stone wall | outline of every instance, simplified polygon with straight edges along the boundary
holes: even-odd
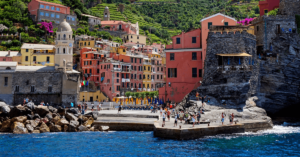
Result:
[[[255,30],[255,34],[257,38],[257,46],[263,46],[263,50],[268,50],[270,49],[270,45],[272,41],[276,36],[277,34],[281,34],[290,33],[289,30],[290,29],[295,32],[295,31],[297,27],[295,21],[295,16],[286,15],[268,16],[265,15],[256,19],[252,22],[254,26]],[[281,30],[284,29],[284,32]],[[279,30],[277,29],[280,28]]]
[[[279,5],[279,14],[284,15],[296,15],[296,14],[300,15],[300,1],[298,0],[281,0],[280,4]]]

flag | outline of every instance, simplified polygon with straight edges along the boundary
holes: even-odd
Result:
[[[86,86],[88,86],[88,80],[86,83]]]
[[[85,81],[83,81],[83,85],[85,85]]]
[[[81,82],[81,86],[84,86],[84,84],[85,83]]]

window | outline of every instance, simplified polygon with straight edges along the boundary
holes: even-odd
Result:
[[[46,6],[46,9],[49,9],[49,6]]]
[[[40,15],[43,16],[44,16],[44,12],[40,12]]]
[[[33,56],[33,61],[36,61],[36,56]]]
[[[139,84],[139,88],[141,88],[141,84]]]
[[[135,75],[134,79],[136,79],[137,78],[135,73],[134,77]]]
[[[119,73],[117,73],[117,77],[119,77]]]
[[[87,73],[87,69],[85,69],[85,73]]]
[[[15,92],[19,92],[19,86],[17,86],[19,85],[15,86]]]
[[[192,37],[192,43],[196,43],[196,37]]]
[[[97,73],[99,73],[99,69],[97,69]]]
[[[52,86],[48,86],[48,92],[52,92]]]
[[[202,69],[199,69],[199,77],[202,77]]]
[[[145,79],[145,75],[143,75],[143,79]]]
[[[265,8],[264,13],[267,14],[268,12],[267,8],[266,10]]]
[[[71,19],[69,18],[71,17],[67,17],[67,20]]]
[[[126,83],[122,82],[122,86],[124,89],[125,84]]]
[[[131,58],[131,63],[133,63],[133,58]]]
[[[197,77],[197,68],[192,68],[192,77]]]
[[[201,53],[201,60],[202,58],[202,51]]]
[[[143,84],[143,88],[145,88],[145,84]]]
[[[161,79],[163,79],[163,75],[161,75]]]
[[[212,25],[212,22],[208,22],[208,28],[209,30]]]
[[[146,67],[144,65],[144,70],[146,70]]]
[[[133,74],[131,74],[131,79],[133,79]]]
[[[57,6],[56,11],[60,11],[60,7],[59,9]]]
[[[131,83],[131,88],[133,88],[133,83]]]
[[[224,25],[227,26],[228,26],[228,22],[224,22]]]
[[[117,86],[117,91],[120,91],[120,86]]]
[[[142,60],[143,59],[139,59],[139,63],[141,64]]]
[[[161,68],[161,71],[163,71],[163,68]]]
[[[51,10],[55,10],[55,7],[51,7]]]
[[[90,73],[92,73],[92,69],[90,69]]]
[[[35,92],[35,86],[31,86],[31,92]]]
[[[170,60],[175,60],[174,55],[174,53],[170,53]]]
[[[157,75],[157,79],[159,79],[159,75]]]
[[[118,82],[116,83],[119,83],[119,79],[115,80]]]
[[[257,26],[257,31],[259,31],[259,26]]]
[[[45,17],[46,15],[48,18],[49,14],[50,13],[45,13]]]
[[[121,77],[122,78],[124,78],[124,74],[122,72]]]
[[[192,60],[197,60],[197,53],[196,52],[192,52]]]
[[[57,13],[56,18],[60,18],[60,14],[59,16]]]
[[[148,67],[148,71],[150,71],[150,67]]]
[[[40,8],[44,8],[44,4],[43,6],[41,3]]]
[[[92,61],[90,61],[90,65],[92,65]]]
[[[25,61],[28,61],[28,56],[25,56]]]
[[[30,50],[26,49],[26,53],[27,52]]]
[[[75,18],[72,18],[72,21],[75,21]]]
[[[4,77],[4,86],[7,86],[8,84],[8,77]]]
[[[47,57],[47,62],[50,62],[50,57]]]
[[[135,57],[135,63],[137,63],[137,59]]]
[[[159,71],[159,67],[157,67],[157,71]]]
[[[139,36],[137,36],[137,39],[139,39]]]
[[[176,78],[177,76],[177,68],[168,68],[168,78]]]
[[[61,22],[57,21],[55,22],[58,24]]]
[[[176,44],[180,44],[180,38],[176,38]]]
[[[54,19],[55,15],[54,13],[53,13],[51,13],[51,17],[53,17]]]
[[[139,78],[140,79],[142,79],[142,75],[140,73]]]

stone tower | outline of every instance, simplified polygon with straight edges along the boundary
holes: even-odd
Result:
[[[64,72],[67,71],[72,71],[73,61],[73,45],[74,41],[72,37],[72,29],[70,25],[66,21],[66,19],[64,19],[64,21],[60,23],[60,24],[56,33],[56,39],[55,44],[56,42],[55,49],[56,47],[55,60],[55,69],[63,70]]]
[[[104,12],[104,14],[103,21],[110,21],[110,14],[109,9],[106,5]]]

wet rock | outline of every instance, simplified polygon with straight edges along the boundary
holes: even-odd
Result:
[[[12,130],[14,134],[23,134],[28,133],[27,129],[25,128],[23,123],[19,122],[14,122],[11,127],[11,131]]]
[[[94,131],[95,130],[94,127],[92,127],[88,130],[90,131]]]
[[[60,125],[55,125],[52,123],[50,123],[49,127],[51,132],[61,132],[62,129]]]
[[[78,130],[82,132],[83,131],[88,131],[88,128],[86,126],[80,125],[78,128]]]
[[[63,127],[63,131],[66,132],[68,131],[68,125],[64,125]]]
[[[13,107],[10,112],[9,115],[12,119],[12,117],[24,116],[28,114],[31,114],[31,110],[22,106],[15,106],[17,107]]]
[[[50,121],[53,119],[52,114],[53,113],[48,113],[45,117]]]
[[[11,124],[11,120],[9,119],[7,120],[2,122],[2,126],[0,130],[0,132],[8,132],[12,129],[10,129]]]
[[[60,119],[60,121],[58,123],[58,125],[62,126],[63,125],[69,125],[69,122],[65,119],[64,118]]]
[[[19,122],[23,123],[27,120],[27,116],[18,116],[20,117],[15,117],[10,120],[13,122]]]
[[[29,124],[26,124],[26,127],[29,132],[33,132],[34,128]]]
[[[65,115],[65,116],[70,122],[72,120],[77,121],[79,119],[76,117],[71,113],[68,113],[68,111]]]
[[[50,128],[43,122],[42,123],[39,128],[39,129],[41,133],[50,132]]]
[[[84,124],[84,126],[89,127],[91,127],[92,123],[93,125],[94,120],[91,116]]]
[[[7,114],[9,113],[11,109],[10,109],[9,105],[5,104],[7,103],[1,102],[0,103],[0,112]]]
[[[46,116],[50,111],[49,110],[47,107],[48,106],[38,106],[35,110],[36,114],[37,113],[42,117]]]
[[[58,124],[60,121],[60,117],[59,116],[55,116],[51,121],[55,124]]]
[[[36,118],[40,119],[41,118],[39,114],[35,113],[37,114],[34,114],[33,119],[38,119]]]
[[[70,120],[70,124],[68,130],[68,131],[72,132],[76,132],[77,130],[78,125],[79,127],[79,122],[77,121],[72,120],[71,122]]]
[[[78,108],[70,108],[66,111],[70,113],[71,113],[75,115],[75,114],[80,115],[81,114]]]
[[[61,114],[60,115],[60,116],[64,116],[66,112],[64,108],[60,107],[57,109],[57,113]]]
[[[38,123],[34,120],[28,120],[24,123],[26,124],[30,124],[33,128],[36,128],[37,127],[39,123]]]
[[[49,106],[49,111],[53,113],[57,113],[57,109],[51,106]]]
[[[40,133],[40,130],[33,130],[32,133]]]

